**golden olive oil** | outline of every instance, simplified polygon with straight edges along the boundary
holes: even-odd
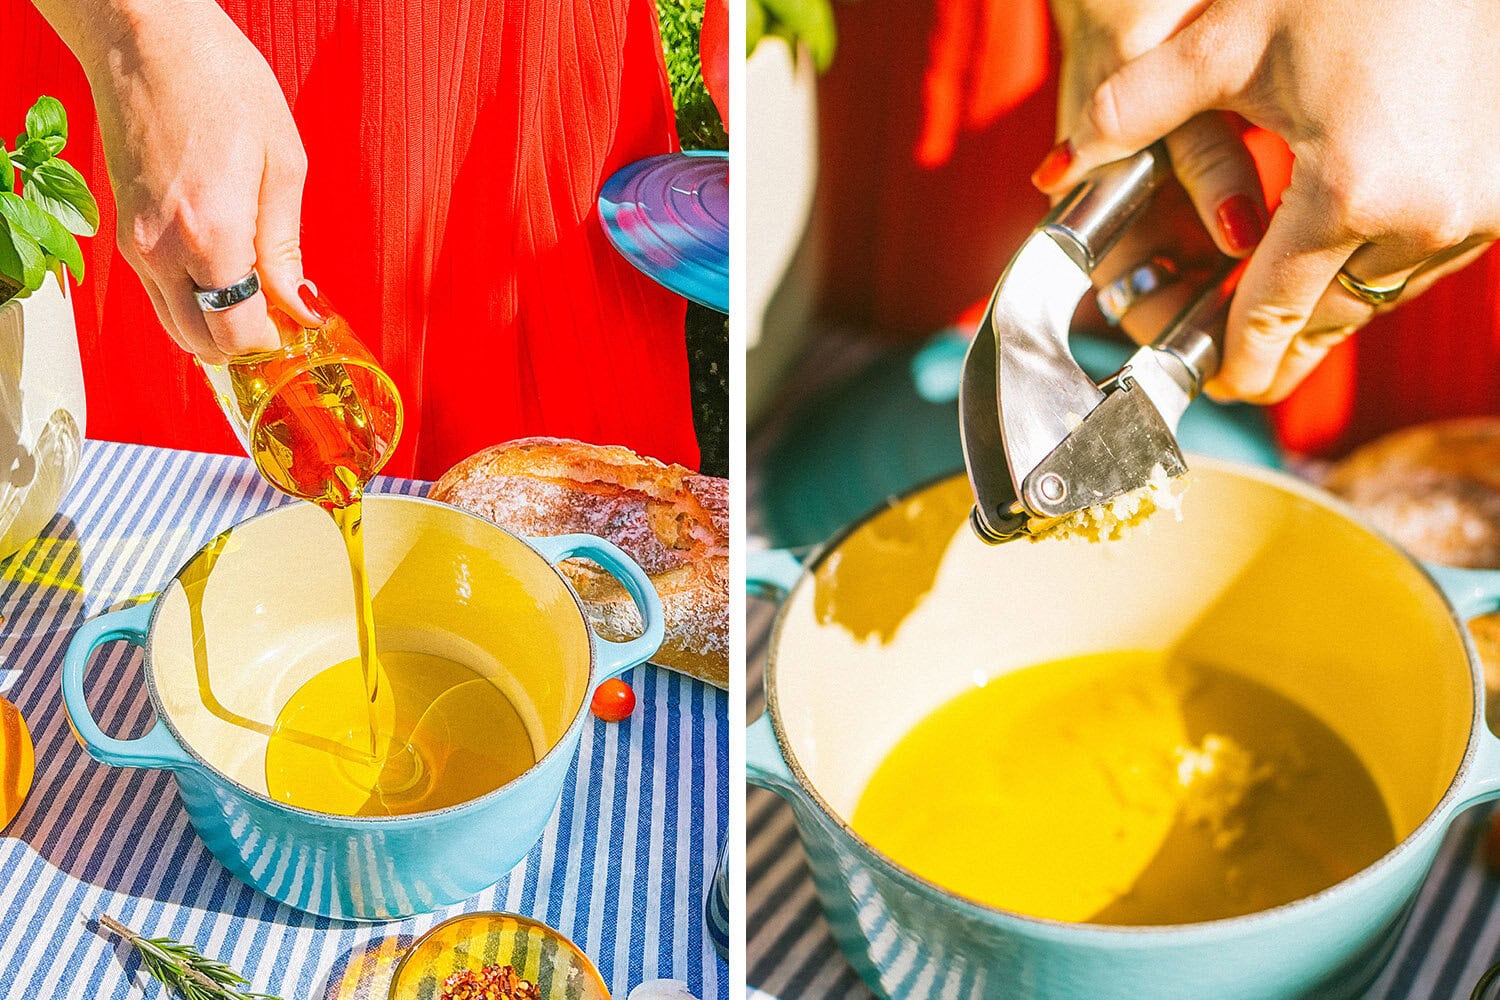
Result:
[[[1170,661],[1159,653],[1127,652],[1072,658],[1003,674],[945,704],[910,730],[882,761],[859,800],[851,825],[872,845],[911,871],[958,894],[1001,908],[1059,920],[1125,925],[1177,924],[1235,916],[1286,903],[1326,888],[1369,865],[1393,847],[1397,838],[1387,805],[1364,762],[1320,718],[1263,684],[1215,667]]]
[[[375,367],[346,358],[339,338],[353,339],[341,317],[320,328],[300,329],[284,312],[272,310],[285,345],[282,349],[235,359],[226,367],[232,397],[248,424],[247,448],[264,480],[289,495],[315,503],[330,513],[344,540],[354,585],[360,658],[363,666],[373,734],[380,675],[370,589],[366,573],[362,529],[362,498],[365,488],[386,459],[401,423],[399,398],[386,377]],[[379,749],[373,741],[366,751],[375,756]]]
[[[515,706],[493,682],[461,664],[431,654],[387,650],[379,660],[384,694],[377,702],[372,730],[364,673],[359,659],[346,660],[313,676],[294,693],[279,714],[265,753],[268,793],[276,800],[322,812],[355,816],[401,815],[456,805],[492,791],[528,770],[537,760],[531,737]],[[373,737],[378,749],[373,756],[367,751]]]

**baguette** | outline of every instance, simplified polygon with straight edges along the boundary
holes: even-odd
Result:
[[[641,565],[663,601],[667,632],[662,647],[652,661],[728,689],[728,482],[640,456],[625,447],[593,445],[571,440],[539,437],[521,439],[490,447],[458,463],[436,482],[429,497],[474,512],[521,536],[547,536],[577,532],[593,534],[616,543]],[[584,602],[591,626],[601,637],[616,641],[640,634],[641,620],[632,600],[616,580],[587,560],[568,559],[559,567]]]
[[[1465,418],[1422,425],[1394,432],[1358,449],[1331,469],[1323,485],[1350,502],[1375,524],[1420,558],[1459,567],[1500,568],[1500,418]]]

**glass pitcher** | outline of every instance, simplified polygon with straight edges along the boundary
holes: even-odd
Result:
[[[221,408],[262,476],[278,490],[329,509],[344,507],[358,500],[367,484],[388,461],[398,441],[404,421],[398,388],[343,319],[319,296],[318,311],[328,318],[320,327],[305,327],[280,309],[268,304],[268,314],[281,339],[280,349],[237,357],[222,365],[201,365]]]

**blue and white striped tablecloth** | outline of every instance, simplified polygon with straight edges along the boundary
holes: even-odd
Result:
[[[702,903],[725,830],[728,803],[727,700],[722,691],[647,665],[629,675],[640,702],[625,724],[589,724],[559,807],[538,847],[497,886],[438,914],[378,926],[332,922],[278,904],[235,880],[197,841],[165,772],[111,769],[88,758],[68,730],[60,699],[59,672],[65,646],[81,621],[129,597],[158,590],[202,543],[238,520],[286,500],[259,482],[248,460],[89,441],[80,478],[45,534],[0,567],[0,693],[20,707],[36,741],[37,777],[20,816],[0,836],[0,998],[163,998],[164,994],[117,939],[98,936],[85,920],[105,911],[145,934],[184,940],[244,971],[255,989],[301,1000],[382,999],[390,964],[402,947],[438,920],[464,910],[502,909],[531,915],[563,931],[589,954],[618,998],[647,978],[683,978],[697,997],[728,1000],[728,973],[705,934]],[[97,656],[90,675],[91,702],[105,731],[121,737],[143,734],[152,717],[140,678],[140,651],[117,643]],[[425,484],[385,479],[374,487],[383,492],[421,493]]]
[[[824,920],[789,807],[773,793],[751,788],[746,807],[747,994],[753,1000],[870,1000],[870,993],[839,951]],[[1397,949],[1366,1000],[1465,1000],[1486,968],[1500,959],[1500,877],[1488,873],[1483,859],[1491,807],[1476,807],[1459,816],[1451,827]],[[879,348],[866,338],[824,334],[791,379],[776,410],[781,416],[767,422],[750,445],[748,456],[747,509],[752,548],[766,546],[758,501],[760,481],[755,471],[771,455],[788,417],[813,393],[854,374],[878,355]],[[747,721],[759,716],[764,706],[761,677],[776,609],[768,600],[750,600],[746,628]]]

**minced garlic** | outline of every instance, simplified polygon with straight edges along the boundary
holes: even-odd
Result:
[[[1179,783],[1186,793],[1182,803],[1182,819],[1206,827],[1216,850],[1225,851],[1245,834],[1246,818],[1242,807],[1253,790],[1275,777],[1276,770],[1270,763],[1259,760],[1244,746],[1230,737],[1209,733],[1204,736],[1199,746],[1185,746],[1177,748],[1177,774]]]
[[[1181,499],[1187,487],[1187,476],[1169,477],[1161,464],[1153,466],[1147,485],[1121,495],[1105,503],[1082,509],[1057,519],[1032,519],[1029,524],[1031,541],[1060,538],[1082,538],[1091,542],[1119,540],[1153,514],[1163,510],[1173,513],[1178,521],[1182,520]]]

